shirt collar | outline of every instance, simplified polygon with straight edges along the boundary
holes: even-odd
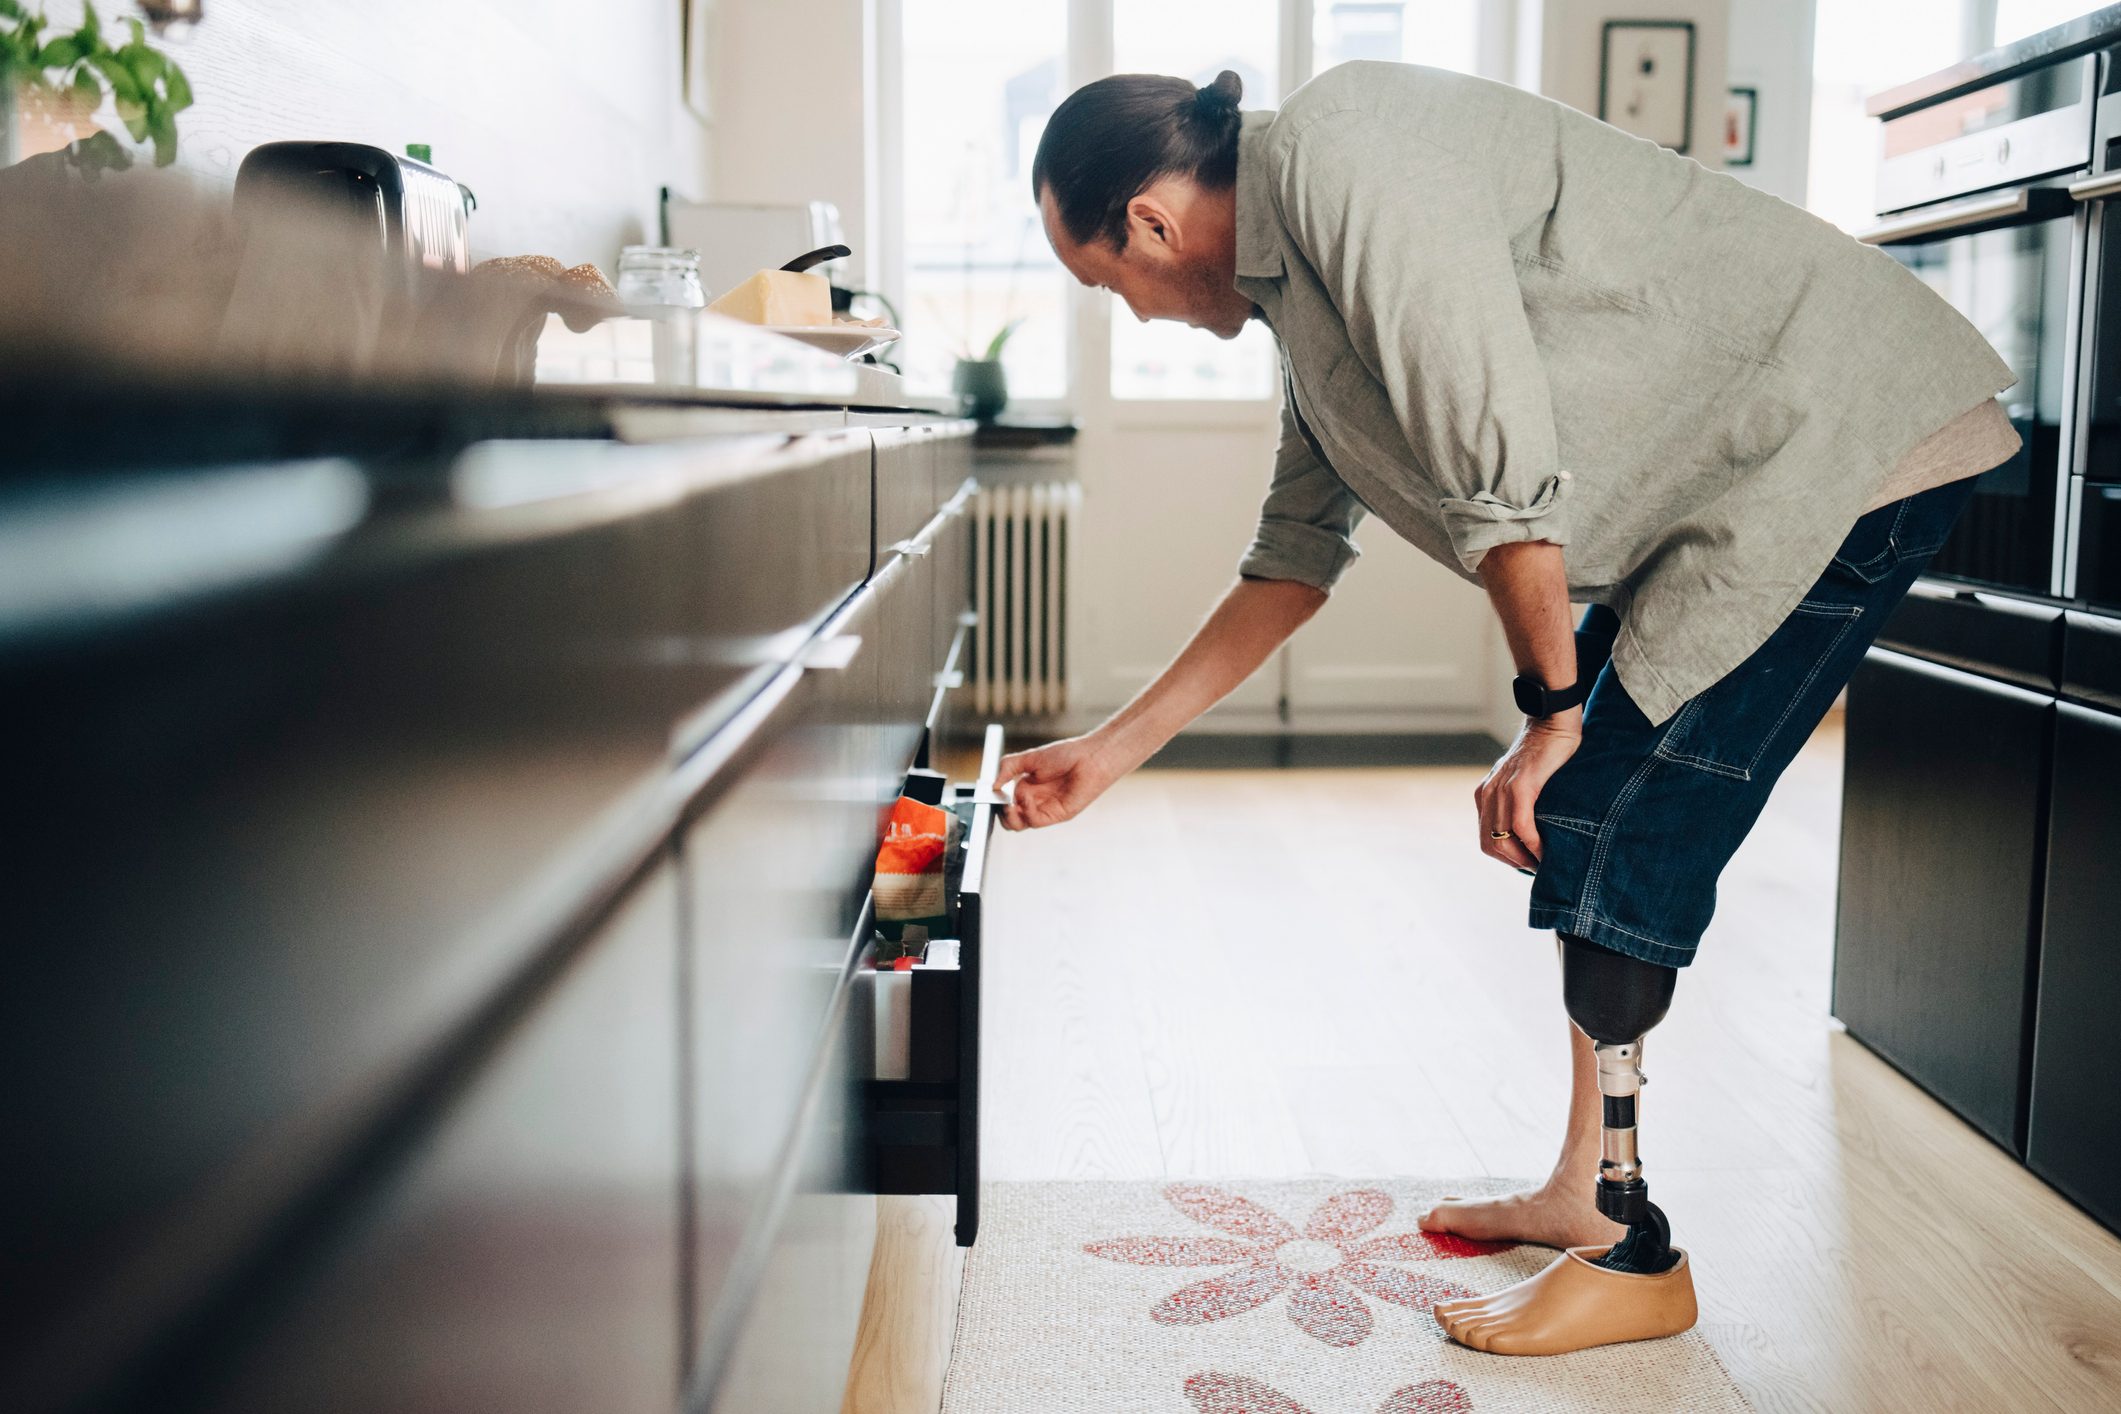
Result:
[[[1267,131],[1277,115],[1272,111],[1251,111],[1242,113],[1235,192],[1235,272],[1239,277],[1280,278],[1284,273],[1279,224],[1272,197],[1273,167],[1266,149]]]

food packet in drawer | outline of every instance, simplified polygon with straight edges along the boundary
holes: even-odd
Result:
[[[916,923],[938,932],[946,917],[945,863],[955,822],[948,810],[903,796],[892,807],[877,857],[873,883],[878,929],[888,937],[897,938],[908,923]]]

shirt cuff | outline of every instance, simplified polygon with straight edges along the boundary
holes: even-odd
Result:
[[[1248,577],[1298,581],[1327,592],[1359,555],[1360,551],[1352,541],[1329,529],[1302,521],[1270,519],[1261,521],[1253,541],[1241,559],[1238,573]]]
[[[1564,546],[1567,542],[1565,509],[1560,503],[1562,485],[1570,475],[1559,471],[1544,482],[1530,502],[1518,507],[1483,489],[1470,498],[1444,498],[1440,504],[1444,525],[1459,561],[1469,573],[1475,571],[1488,550],[1500,544],[1541,540]]]

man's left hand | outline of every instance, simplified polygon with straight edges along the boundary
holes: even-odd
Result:
[[[1578,707],[1549,718],[1528,719],[1513,743],[1475,791],[1482,852],[1523,871],[1534,871],[1541,857],[1541,844],[1534,813],[1537,800],[1547,781],[1575,753],[1582,739],[1582,711]],[[1496,833],[1507,831],[1507,837],[1495,838]]]

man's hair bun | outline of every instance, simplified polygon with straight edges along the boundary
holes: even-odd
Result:
[[[1198,89],[1197,101],[1204,110],[1219,115],[1237,111],[1242,95],[1242,80],[1236,72],[1225,69],[1211,83]]]

